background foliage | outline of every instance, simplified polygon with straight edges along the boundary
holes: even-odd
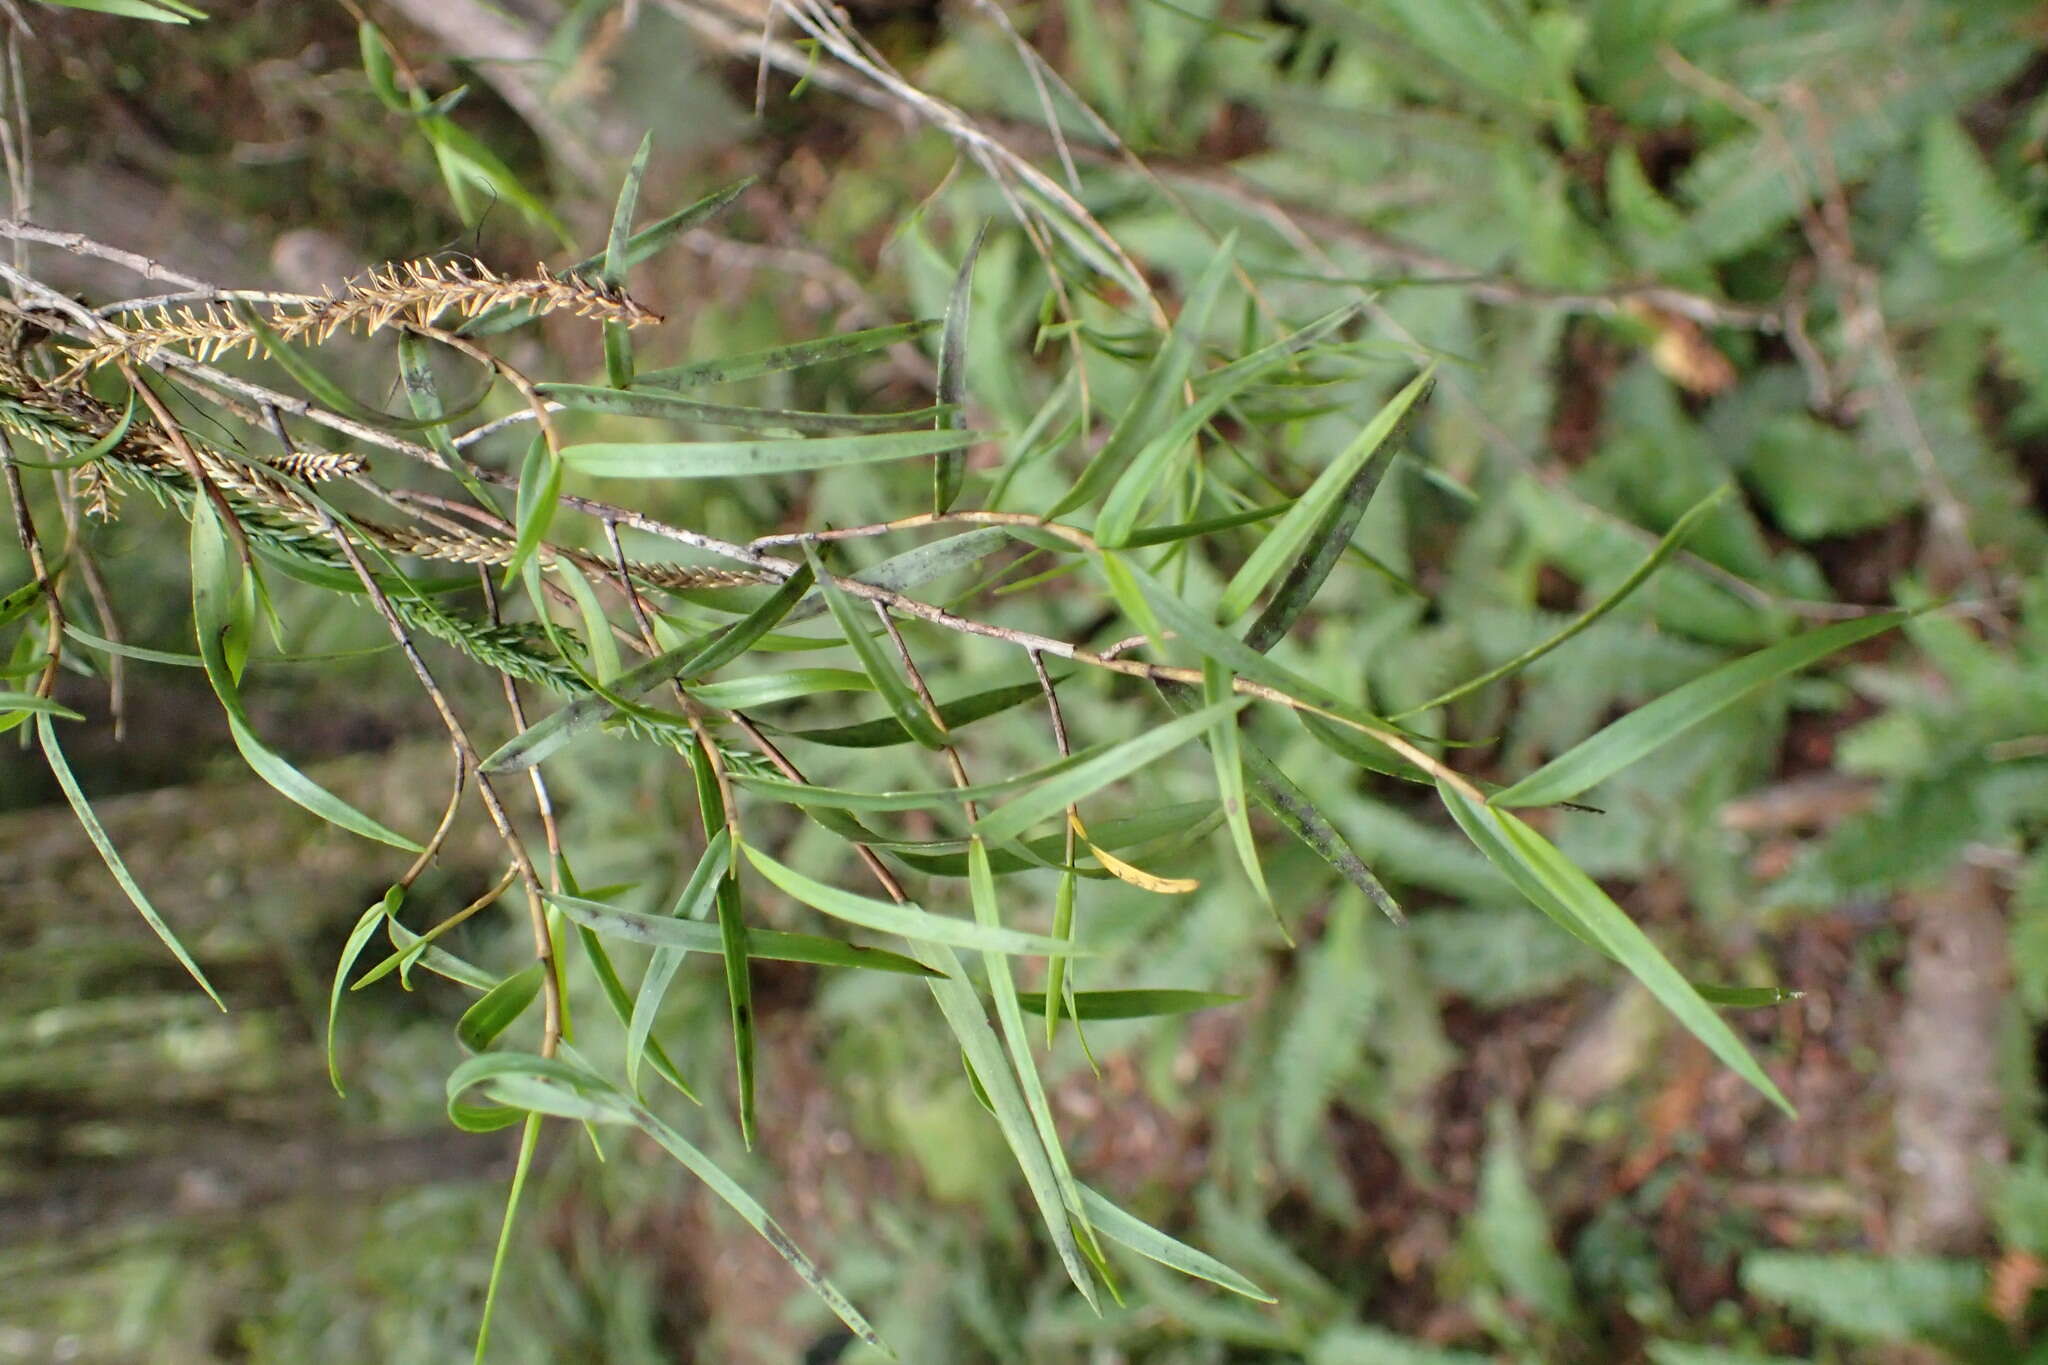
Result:
[[[668,324],[632,333],[641,372],[917,318],[962,318],[968,422],[1011,437],[966,460],[964,506],[1055,507],[1087,462],[1065,439],[1061,384],[1082,354],[1098,415],[1128,410],[1161,333],[1215,282],[1201,359],[1225,362],[1347,303],[1364,321],[1224,407],[1201,465],[1140,514],[1176,522],[1295,496],[1426,363],[1437,368],[1343,561],[1275,660],[1410,727],[1462,775],[1506,783],[1721,663],[1879,607],[1941,607],[1727,707],[1538,825],[1697,981],[1804,991],[1799,1001],[1724,1013],[1801,1115],[1788,1120],[1476,852],[1429,789],[1369,776],[1280,712],[1246,710],[1241,739],[1271,755],[1408,911],[1399,928],[1264,811],[1251,818],[1275,912],[1265,911],[1226,828],[1125,853],[1183,894],[1095,877],[1080,890],[1081,986],[1199,987],[1243,999],[1184,1016],[1067,1029],[1042,1068],[1074,1168],[1089,1184],[1233,1266],[1279,1300],[1265,1306],[1121,1257],[1123,1305],[1082,1303],[924,993],[909,977],[753,964],[757,1141],[741,1143],[727,977],[696,961],[669,985],[657,1034],[702,1101],[686,1128],[812,1250],[906,1360],[1360,1361],[2016,1359],[2040,1328],[2048,1191],[2034,1042],[2048,1004],[2042,437],[2048,295],[2038,34],[2031,6],[1992,3],[1380,3],[854,6],[865,50],[836,27],[681,1],[491,10],[489,30],[392,5],[367,51],[346,12],[259,3],[179,29],[41,7],[11,17],[15,144],[33,154],[33,213],[215,279],[309,289],[374,261],[469,252],[506,271],[599,250],[640,131],[656,129],[638,222],[752,174],[727,213],[630,277]],[[442,1090],[471,994],[431,978],[351,995],[342,1028],[346,1101],[320,1090],[328,976],[352,919],[393,877],[378,852],[248,789],[205,672],[130,663],[125,742],[110,741],[104,681],[65,677],[66,749],[125,853],[233,1011],[219,1016],[110,891],[32,751],[6,764],[8,921],[0,1359],[453,1359],[471,1345],[502,1211],[509,1148],[448,1129]],[[856,1359],[825,1306],[654,1147],[557,1126],[538,1161],[496,1309],[493,1359]],[[255,732],[396,830],[431,828],[442,796],[435,719],[360,606],[276,582],[285,641],[257,640],[243,693]],[[697,787],[671,752],[589,737],[549,760],[565,842],[585,883],[632,883],[632,909],[672,904],[699,860]],[[632,488],[634,508],[724,537],[883,520],[930,505],[923,461]],[[185,526],[135,495],[95,541],[133,643],[184,652],[193,640]],[[945,367],[941,328],[907,346],[734,382],[718,401],[840,415],[921,409]],[[992,599],[1018,628],[1108,643],[1139,629],[1083,570]],[[1083,673],[1060,683],[1076,742],[1130,739],[1172,716],[1144,684]],[[1217,793],[1199,746],[1158,763],[1090,818],[1192,823]],[[1447,689],[1519,658],[1612,593],[1701,499],[1733,482],[1649,584],[1513,677],[1436,705]],[[941,765],[907,747],[803,750],[812,781],[873,791],[938,786]],[[869,895],[832,832],[771,805],[749,808],[749,846]],[[597,327],[555,316],[501,345],[526,373],[599,384],[608,366]],[[406,923],[435,924],[489,887],[503,860],[478,829],[408,894]],[[1234,529],[1139,561],[1190,601],[1214,602],[1261,537]],[[978,780],[1049,760],[1043,712],[1022,705],[962,732]],[[785,732],[899,715],[858,679],[757,710]],[[945,657],[943,696],[1027,680],[1012,649],[911,637]],[[445,945],[500,975],[532,955],[522,915],[471,919]],[[388,344],[324,347],[330,374],[396,409]],[[42,277],[98,301],[137,289],[38,247]],[[588,1055],[617,1053],[603,995],[585,979],[568,1002]],[[646,439],[644,426],[581,415],[576,444]],[[761,923],[814,928],[754,877]],[[450,686],[466,711],[502,707],[488,678]],[[810,655],[757,657],[756,674],[812,666]],[[618,490],[570,464],[568,490]],[[372,749],[382,768],[317,765]],[[518,474],[524,436],[490,452]]]

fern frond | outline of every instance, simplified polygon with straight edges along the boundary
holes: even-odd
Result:
[[[1924,230],[1936,253],[1945,260],[1958,263],[2010,252],[2024,244],[2028,236],[2021,213],[2000,187],[1974,144],[1953,118],[1940,118],[1928,123],[1921,145],[1921,186]]]

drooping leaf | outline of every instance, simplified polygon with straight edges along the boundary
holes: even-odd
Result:
[[[1214,1258],[1171,1237],[1121,1209],[1098,1192],[1084,1185],[1080,1190],[1083,1203],[1096,1229],[1104,1236],[1160,1264],[1258,1302],[1271,1304],[1279,1301],[1239,1273]]]
[[[338,960],[331,985],[326,1030],[326,1058],[329,1077],[337,1095],[345,1095],[335,1045],[338,1016],[348,974],[371,936],[384,920],[395,917],[404,900],[404,888],[394,884],[380,900],[365,911],[353,928]]]
[[[209,501],[202,495],[194,499],[190,541],[195,629],[199,654],[210,682],[225,712],[232,740],[252,771],[284,796],[323,819],[360,836],[416,853],[422,847],[359,811],[314,782],[255,736],[240,697],[237,670],[229,653],[229,635],[234,629],[235,599],[239,592],[229,554],[227,538]]]
[[[217,991],[136,882],[89,804],[59,745],[53,720],[48,714],[35,716],[36,735],[51,771],[89,839],[132,904],[161,941],[214,1002],[226,1011]]]
[[[1773,680],[1788,675],[1848,645],[1889,630],[1907,620],[1910,613],[1890,612],[1835,623],[1794,637],[1724,665],[1626,715],[1491,798],[1490,804],[1500,807],[1542,805],[1568,801]]]
[[[468,1008],[457,1022],[456,1036],[469,1051],[481,1053],[508,1027],[520,1017],[540,993],[544,967],[536,962],[504,979]]]
[[[1594,881],[1512,813],[1477,803],[1446,782],[1439,782],[1439,792],[1447,808],[1474,844],[1530,901],[1566,929],[1614,959],[1639,980],[1691,1032],[1718,1057],[1786,1113],[1793,1113],[1790,1103],[1725,1021],[1638,927]]]

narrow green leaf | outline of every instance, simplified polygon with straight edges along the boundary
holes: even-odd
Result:
[[[1658,567],[1678,551],[1706,516],[1715,511],[1731,490],[1731,485],[1723,484],[1693,506],[1670,529],[1646,559],[1609,594],[1554,634],[1502,664],[1390,718],[1397,721],[1447,704],[1521,670],[1573,638],[1614,609],[1648,579]]]
[[[574,241],[560,218],[516,176],[509,166],[481,141],[450,119],[440,117],[419,119],[420,128],[431,144],[451,193],[466,220],[474,221],[463,189],[465,184],[483,190],[494,199],[511,204],[536,225],[548,231],[567,248]]]
[[[621,185],[608,235],[601,277],[606,284],[615,288],[624,286],[627,272],[626,253],[641,186],[651,153],[652,133],[645,133]],[[632,382],[633,371],[630,333],[622,323],[606,322],[603,333],[607,380],[615,388],[623,388]]]
[[[809,587],[808,570],[794,576],[745,618],[721,630],[694,638],[620,674],[606,685],[614,697],[637,697],[668,678],[682,681],[720,666],[741,654],[792,610]],[[480,768],[486,773],[516,771],[538,763],[618,709],[614,703],[603,696],[593,695],[577,698],[515,736],[485,759]]]
[[[446,1085],[451,1116],[481,1107],[462,1100],[465,1091],[480,1086],[494,1099],[536,1115],[545,1114],[603,1124],[632,1124],[652,1138],[761,1234],[811,1288],[859,1338],[888,1355],[888,1349],[854,1307],[818,1270],[774,1219],[715,1163],[662,1120],[583,1065],[566,1060],[571,1054],[565,1047],[563,1059],[550,1060],[527,1054],[500,1052],[472,1058],[452,1072]]]
[[[1252,793],[1262,806],[1309,849],[1325,860],[1396,925],[1406,923],[1401,907],[1344,836],[1307,795],[1263,749],[1249,739],[1242,743],[1242,755],[1253,781]]]
[[[594,973],[614,1015],[621,1024],[629,1024],[636,1001],[626,990],[610,957],[597,935],[586,926],[577,925],[578,937],[590,958]],[[651,1058],[656,1071],[692,1103],[700,1102],[660,1042],[650,1039],[644,1041],[643,1052]]]
[[[1006,844],[1018,838],[1039,821],[1056,815],[1099,789],[1151,763],[1210,729],[1222,716],[1233,715],[1245,705],[1244,698],[1233,698],[1174,719],[1133,739],[1096,752],[1026,794],[980,817],[973,832],[992,844]]]
[[[823,694],[845,692],[872,692],[875,684],[866,673],[850,669],[827,667],[812,667],[779,671],[710,683],[699,683],[689,686],[691,696],[706,705],[725,710],[745,710]]]
[[[612,625],[595,590],[581,570],[564,556],[556,559],[549,566],[576,604],[583,627],[583,640],[596,681],[607,685],[604,690],[612,691],[611,685],[624,671],[617,643],[613,637]]]
[[[1909,618],[1910,613],[1890,612],[1831,624],[1792,638],[1719,667],[1621,718],[1490,799],[1496,807],[1544,805],[1569,800],[1771,681],[1794,672],[1846,646],[1894,628]]]
[[[379,902],[369,907],[358,920],[344,946],[332,979],[326,1030],[326,1058],[329,1077],[337,1095],[345,1095],[335,1045],[338,1016],[348,974],[377,928],[385,919],[395,917],[404,900],[404,887],[393,885]]]
[[[1434,367],[1426,369],[1384,405],[1335,459],[1323,470],[1249,556],[1224,591],[1218,607],[1219,620],[1233,621],[1247,611],[1283,565],[1302,551],[1320,526],[1330,533],[1340,524],[1329,521],[1332,513],[1402,419],[1433,380]]]
[[[891,557],[843,578],[895,592],[906,593],[952,574],[966,569],[1011,544],[1014,536],[1007,528],[987,527],[947,537]],[[805,621],[828,610],[823,593],[817,593],[789,613],[789,622]]]
[[[895,934],[910,940],[1001,954],[1041,954],[1068,950],[1067,946],[1041,935],[989,926],[928,912],[912,903],[898,904],[862,896],[814,880],[777,861],[750,845],[741,845],[746,856],[765,877],[789,896],[828,916],[879,932]]]
[[[957,415],[937,419],[940,428],[960,425],[958,414],[965,407],[966,351],[971,313],[973,271],[990,226],[984,221],[966,252],[955,279],[944,319],[939,353],[936,395],[940,404]],[[934,514],[945,514],[957,499],[965,479],[965,453],[954,451],[939,455],[934,466]]]
[[[642,914],[567,895],[549,895],[548,900],[572,920],[606,936],[689,952],[722,954],[723,940],[719,927],[696,920]],[[932,972],[904,955],[818,936],[748,928],[747,949],[749,957],[814,965],[868,969],[925,977]]]
[[[41,747],[51,771],[87,835],[119,885],[146,922],[184,968],[223,1011],[227,1009],[215,989],[135,881],[88,802],[59,746],[53,721],[48,715],[37,715],[34,722]]]
[[[47,714],[63,719],[82,721],[86,718],[80,713],[52,699],[18,691],[0,691],[0,712],[16,714]]]
[[[650,1111],[628,1101],[626,1107],[632,1121],[687,1168],[762,1236],[855,1336],[889,1360],[897,1358],[868,1321],[799,1248],[783,1228],[749,1195],[697,1148]]]
[[[744,430],[778,433],[866,433],[899,431],[946,415],[950,410],[942,406],[902,412],[871,414],[849,414],[737,406],[687,399],[670,394],[559,383],[536,384],[538,393],[571,409],[671,421],[689,421]]]
[[[70,456],[49,461],[30,460],[17,455],[12,457],[12,462],[23,467],[60,471],[81,468],[98,460],[116,448],[126,435],[132,423],[137,407],[137,399],[131,388],[121,420],[102,437]]]
[[[667,989],[688,950],[673,944],[658,944],[651,955],[629,1017],[625,1061],[628,1089],[639,1094],[638,1072],[656,1018]],[[667,918],[686,923],[700,920],[714,899],[730,864],[731,848],[729,831],[721,827],[711,838],[706,849]],[[604,933],[598,925],[579,922],[581,927]],[[721,927],[720,950],[726,950]],[[563,913],[576,917],[566,906]]]
[[[1279,1301],[1225,1264],[1171,1237],[1128,1213],[1085,1184],[1080,1193],[1094,1226],[1104,1236],[1157,1263],[1268,1305]]]
[[[1218,532],[1271,519],[1284,513],[1289,505],[1276,503],[1190,522],[1136,529],[1125,540],[1123,548],[1134,549],[1198,538]]]
[[[409,106],[396,85],[394,62],[386,41],[374,25],[366,21],[359,23],[358,31],[361,59],[371,89],[388,108],[395,112],[405,112]]]
[[[75,9],[178,25],[188,24],[194,19],[206,19],[205,12],[176,0],[48,0],[54,4]]]
[[[1111,484],[1133,453],[1160,434],[1171,422],[1180,394],[1198,355],[1202,335],[1231,272],[1236,240],[1234,233],[1223,241],[1192,289],[1165,341],[1141,380],[1136,393],[1108,438],[1071,489],[1045,515],[1050,520],[1091,502]]]
[[[1126,989],[1072,992],[1072,1005],[1078,1017],[1087,1020],[1122,1020],[1179,1015],[1243,1001],[1245,996],[1218,992],[1177,989]],[[1018,998],[1021,1008],[1034,1015],[1044,1015],[1049,992],[1020,992]]]
[[[594,476],[646,479],[748,478],[900,460],[961,448],[989,438],[991,434],[956,430],[895,432],[801,439],[718,442],[589,443],[569,446],[562,451],[563,460],[575,471]]]
[[[1056,1189],[1071,1218],[1079,1245],[1088,1246],[1094,1238],[1082,1206],[1079,1188],[1067,1160],[1050,1105],[1030,1049],[1029,1038],[1008,960],[994,957],[985,963],[1001,1036],[1007,1047],[1028,1112],[1048,1159]],[[970,893],[977,924],[991,930],[1001,930],[999,902],[985,842],[976,837],[969,844]]]
[[[13,590],[0,600],[0,626],[4,626],[26,615],[42,602],[52,583],[65,564],[67,556],[60,556],[46,567],[45,576],[28,582]]]
[[[487,991],[499,980],[496,976],[445,950],[424,941],[424,936],[415,933],[394,919],[385,920],[387,939],[404,954],[400,969],[402,982],[414,959],[420,967],[480,993]]]
[[[1619,906],[1553,846],[1509,812],[1476,803],[1448,784],[1439,782],[1438,790],[1448,810],[1473,843],[1530,901],[1564,927],[1617,961],[1648,988],[1694,1036],[1788,1115],[1795,1113],[1789,1102],[1726,1023]]]
[[[1190,445],[1223,407],[1357,312],[1355,304],[1334,311],[1306,327],[1200,378],[1194,400],[1160,433],[1137,450],[1108,493],[1095,526],[1095,540],[1105,547],[1121,548],[1129,544],[1144,506],[1171,480]]]
[[[1758,1008],[1788,1003],[1804,998],[1805,991],[1774,986],[1752,987],[1721,986],[1694,982],[1694,988],[1702,998],[1712,1005],[1729,1008]]]
[[[1280,923],[1279,913],[1266,882],[1249,820],[1244,768],[1236,710],[1232,709],[1202,736],[1211,753],[1217,777],[1219,799],[1239,862],[1260,900]],[[1204,702],[1213,707],[1234,699],[1229,671],[1213,660],[1203,660]]]
[[[502,577],[501,586],[508,589],[516,581],[546,535],[559,506],[559,496],[563,475],[563,463],[549,449],[544,439],[536,434],[522,463],[516,499],[516,536],[513,552]]]
[[[541,991],[544,967],[538,961],[502,980],[464,1012],[456,1026],[456,1034],[463,1046],[473,1052],[482,1052],[530,1006]]]
[[[931,944],[924,952],[941,973],[927,983],[962,1051],[970,1073],[1020,1167],[1068,1276],[1092,1307],[1097,1304],[1094,1281],[1084,1263],[1073,1220],[1080,1215],[1068,1210],[1054,1165],[1019,1090],[1017,1080],[986,1017],[981,999],[969,982],[956,954],[944,944]]]
[[[284,796],[328,822],[366,838],[416,853],[422,846],[382,825],[318,785],[256,738],[243,706],[230,653],[230,636],[235,633],[236,600],[242,595],[230,557],[226,535],[210,502],[203,495],[194,498],[190,542],[194,621],[200,657],[227,719],[231,737],[251,770]]]
[[[966,803],[1006,795],[1068,773],[1112,750],[1113,746],[1099,743],[1019,775],[970,785],[901,792],[871,792],[822,786],[747,773],[734,773],[731,778],[735,785],[792,805],[809,808],[869,811],[949,809]]]
[[[1040,1002],[1038,1010],[1046,1019],[1045,1043],[1049,1049],[1054,1045],[1062,1008],[1071,1005],[1075,995],[1070,983],[1067,958],[1063,954],[1050,957],[1047,966],[1047,991],[1038,997]],[[1052,936],[1063,942],[1072,942],[1074,935],[1074,922],[1079,875],[1070,864],[1063,868],[1056,892]],[[1074,848],[1074,840],[1070,830],[1062,839],[1061,858],[1071,864]],[[1031,1009],[1027,994],[1019,999],[1026,1009]],[[1078,1023],[1080,1016],[1077,1011],[1071,1013]],[[1050,1009],[1044,1008],[1047,1001],[1053,1002]]]
[[[940,703],[937,709],[941,719],[949,731],[1002,712],[1043,696],[1036,680],[987,690]],[[828,728],[780,732],[791,738],[833,747],[867,748],[884,747],[910,742],[915,738],[893,717],[876,720]]]
[[[900,724],[919,743],[931,749],[943,748],[946,742],[906,679],[873,638],[861,610],[820,564],[814,544],[806,540],[802,549],[834,618],[866,672]]]
[[[751,983],[748,968],[748,929],[741,916],[738,880],[729,875],[721,879],[715,899],[733,1036],[741,1134],[744,1143],[750,1150],[755,1140],[755,1039]]]
[[[456,410],[429,420],[404,419],[356,400],[290,344],[282,340],[252,305],[237,299],[228,305],[236,318],[254,334],[266,356],[282,367],[296,384],[322,406],[358,422],[388,430],[417,431],[445,424],[479,405],[492,387],[488,381],[475,400]]]
[[[896,344],[913,343],[941,325],[937,320],[924,320],[869,329],[725,358],[697,362],[636,376],[636,387],[684,388],[726,383],[872,353]]]
[[[1248,646],[1244,641],[1215,625],[1212,615],[1198,610],[1126,558],[1120,568],[1154,611],[1162,631],[1171,631],[1183,647],[1204,659],[1213,659],[1236,675],[1362,723],[1373,724],[1377,719],[1317,684],[1288,669]]]

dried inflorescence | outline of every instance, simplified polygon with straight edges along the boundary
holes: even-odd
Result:
[[[263,326],[282,340],[321,344],[342,329],[372,333],[387,327],[428,328],[446,314],[470,319],[500,307],[517,307],[535,316],[557,312],[635,327],[661,319],[617,287],[579,274],[556,274],[540,265],[531,277],[503,277],[476,260],[452,263],[428,259],[372,268],[363,278],[345,284],[342,294],[264,303]],[[250,303],[234,306],[212,301],[174,308],[164,305],[137,315],[128,329],[67,350],[73,378],[94,367],[122,360],[146,361],[165,347],[176,347],[205,362],[244,349],[253,357],[261,347],[262,334],[249,320]]]

